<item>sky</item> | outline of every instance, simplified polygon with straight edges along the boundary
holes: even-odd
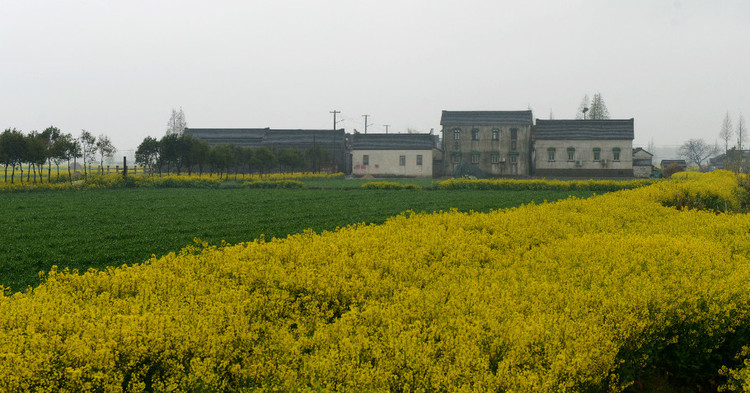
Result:
[[[248,1],[86,0],[4,0],[0,30],[0,129],[40,130],[53,125],[76,136],[84,129],[95,135],[106,134],[121,151],[134,150],[146,136],[163,137],[172,110],[183,108],[189,128],[264,128],[327,129],[333,127],[333,110],[339,111],[337,128],[364,131],[364,114],[368,114],[368,133],[396,132],[440,130],[441,110],[532,110],[535,118],[573,119],[584,96],[601,93],[612,118],[635,118],[635,146],[676,146],[693,137],[715,142],[727,111],[735,124],[740,113],[750,121],[750,0],[529,0],[525,1],[487,0],[254,0]]]

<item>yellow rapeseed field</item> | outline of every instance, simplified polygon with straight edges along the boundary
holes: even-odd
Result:
[[[687,174],[641,188],[610,193],[584,200],[576,199],[485,213],[404,214],[379,225],[357,225],[319,234],[308,232],[281,239],[215,247],[200,243],[143,264],[77,274],[53,270],[31,292],[0,295],[0,392],[278,391],[467,392],[559,392],[620,391],[655,373],[668,372],[676,383],[722,383],[720,373],[729,377],[728,389],[749,389],[750,373],[743,365],[750,339],[750,216],[736,212],[743,196],[733,173],[719,172],[702,175]]]

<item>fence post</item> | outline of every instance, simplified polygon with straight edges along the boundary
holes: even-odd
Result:
[[[127,160],[126,156],[123,156],[123,177],[127,177]]]

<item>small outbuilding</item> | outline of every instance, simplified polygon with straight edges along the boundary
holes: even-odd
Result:
[[[652,160],[654,155],[647,151],[642,148],[638,147],[633,149],[633,176],[636,178],[649,178],[653,171],[653,165]]]

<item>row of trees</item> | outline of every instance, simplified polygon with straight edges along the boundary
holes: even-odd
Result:
[[[273,150],[266,147],[252,148],[247,148],[234,145],[223,145],[211,146],[206,142],[187,134],[181,134],[174,132],[170,132],[159,140],[151,137],[146,137],[136,150],[135,157],[136,163],[146,168],[150,173],[175,172],[179,174],[186,171],[189,175],[194,172],[227,175],[231,172],[238,173],[266,173],[276,168],[280,171],[291,171],[307,169],[313,171],[317,169],[320,164],[330,162],[330,154],[318,144],[305,150],[290,148]]]
[[[67,163],[69,179],[71,169],[70,162],[82,158],[84,166],[84,176],[87,176],[91,169],[90,164],[95,163],[98,157],[102,172],[104,159],[113,157],[116,150],[107,136],[101,135],[97,138],[84,129],[78,137],[74,137],[69,133],[64,133],[53,125],[41,132],[31,131],[26,134],[16,129],[6,129],[0,136],[0,163],[5,166],[4,181],[9,182],[9,168],[10,170],[10,182],[14,183],[16,170],[20,171],[20,181],[23,182],[23,167],[27,167],[27,181],[37,182],[37,177],[41,183],[43,179],[43,166],[47,163],[47,177],[48,181],[52,179],[51,170],[53,164],[57,166],[57,175],[58,181],[60,174],[59,168],[63,161]]]

